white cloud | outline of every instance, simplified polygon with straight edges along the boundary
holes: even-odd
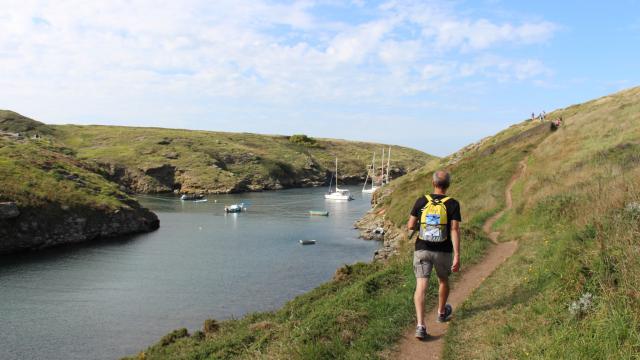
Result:
[[[0,8],[0,108],[29,104],[68,118],[99,113],[119,114],[113,107],[127,109],[126,117],[145,113],[143,107],[168,108],[205,108],[233,100],[241,100],[247,103],[304,104],[309,101],[345,104],[368,102],[388,102],[395,98],[435,91],[454,82],[473,77],[484,77],[501,81],[521,81],[550,75],[550,71],[539,60],[507,58],[485,54],[504,44],[529,44],[547,41],[557,29],[556,25],[544,21],[517,23],[498,22],[459,15],[452,6],[432,3],[391,2],[374,9],[359,1],[353,1],[351,11],[364,11],[366,20],[353,21],[330,19],[315,14],[317,1],[300,1],[284,4],[261,0],[192,0],[159,4],[152,0],[118,1],[10,1]]]

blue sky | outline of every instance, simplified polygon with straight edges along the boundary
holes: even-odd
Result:
[[[315,136],[382,142],[409,146],[437,155],[446,155],[471,142],[494,133],[536,112],[562,107],[640,84],[640,1],[606,1],[343,1],[189,0],[159,5],[154,1],[2,1],[0,8],[0,108],[11,109],[48,123],[113,124],[281,134],[303,133]]]

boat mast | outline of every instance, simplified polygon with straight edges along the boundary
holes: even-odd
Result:
[[[370,171],[371,173],[372,188],[374,187],[375,171],[375,161],[376,151],[373,151],[373,157]]]
[[[367,188],[366,187],[369,177],[369,175],[370,171],[368,165],[367,166],[367,173],[364,184],[362,189],[363,191]]]
[[[391,147],[389,147],[387,161],[387,166],[386,181],[387,185],[389,182],[389,177],[390,165],[390,161]]]
[[[336,193],[338,190],[338,159],[336,156],[335,165],[336,182]]]
[[[375,161],[375,150],[373,153],[373,159],[371,167],[370,168],[368,164],[367,167],[367,173],[364,185],[363,186],[363,192],[366,188],[366,187],[368,180],[371,174],[372,184],[372,189],[373,187],[373,178],[375,174],[372,171],[374,167]]]
[[[384,146],[382,150],[381,168],[381,172],[380,185],[383,186],[384,184],[384,155],[385,151]]]

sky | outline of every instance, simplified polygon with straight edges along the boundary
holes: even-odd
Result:
[[[0,0],[0,106],[47,123],[101,124],[162,127],[275,134],[303,133],[311,136],[380,142],[407,146],[443,156],[543,110],[547,112],[640,84],[640,0],[605,1],[406,1],[320,0],[290,1],[242,0],[120,1],[58,1]]]

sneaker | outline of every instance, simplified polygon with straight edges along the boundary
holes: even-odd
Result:
[[[439,314],[437,321],[441,323],[448,321],[449,320],[452,313],[452,307],[450,304],[446,304],[445,307],[445,313],[443,314]]]
[[[421,325],[419,325],[416,327],[416,331],[415,336],[417,339],[424,340],[426,337],[427,336],[426,327]]]

